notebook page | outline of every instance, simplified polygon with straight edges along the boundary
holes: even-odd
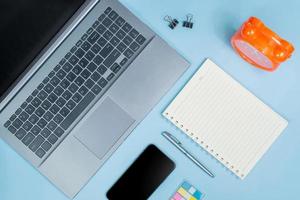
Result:
[[[195,74],[173,101],[162,114],[167,118],[175,125],[194,140],[235,174],[242,179],[246,176],[287,125],[287,121],[247,90],[210,60],[208,58],[199,70]]]

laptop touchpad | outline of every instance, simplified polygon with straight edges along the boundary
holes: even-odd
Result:
[[[90,150],[100,159],[106,154],[106,153],[117,141],[130,126],[135,120],[129,115],[119,106],[112,100],[107,97],[103,102],[88,118],[84,119],[85,120],[81,127],[76,132],[75,137],[78,139]]]

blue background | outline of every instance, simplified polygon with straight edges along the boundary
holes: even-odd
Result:
[[[182,181],[187,180],[205,193],[207,200],[251,200],[256,199],[260,200],[299,199],[300,179],[300,135],[299,131],[300,117],[300,61],[298,51],[300,47],[300,11],[300,0],[251,0],[246,1],[240,0],[188,0],[122,0],[121,2],[169,43],[191,62],[191,67],[181,78],[155,108],[135,130],[116,152],[78,195],[76,200],[99,199],[105,199],[105,193],[148,144],[154,143],[172,159],[176,162],[177,167],[173,172],[152,195],[151,199],[161,200],[168,199]],[[199,147],[162,117],[161,113],[201,64],[208,56],[252,92],[289,121],[288,127],[254,168],[245,180],[241,181],[203,150]],[[249,16],[257,16],[281,36],[292,42],[296,49],[294,56],[273,73],[264,72],[251,66],[242,60],[232,49],[229,42],[231,36],[235,31]],[[67,198],[8,146],[0,140],[0,200],[63,200]],[[216,178],[212,179],[205,174],[161,136],[161,132],[165,130],[171,132],[182,141],[184,145],[216,174]],[[163,17],[168,14],[182,20],[187,13],[193,13],[195,24],[192,30],[178,27],[174,30],[169,29]]]

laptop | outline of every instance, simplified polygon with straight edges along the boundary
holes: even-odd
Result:
[[[0,108],[0,136],[8,144],[21,156],[70,198],[74,198],[83,187],[157,103],[189,66],[188,62],[147,26],[120,3],[115,0],[44,0],[11,1],[7,0],[1,2],[1,46],[0,93],[1,97]]]

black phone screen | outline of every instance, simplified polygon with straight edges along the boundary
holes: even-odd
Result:
[[[174,162],[171,160],[154,145],[149,145],[134,162],[127,170],[119,179],[110,189],[107,193],[108,200],[127,199],[136,199],[143,200],[148,198],[155,190],[166,178],[173,170],[175,166]]]

